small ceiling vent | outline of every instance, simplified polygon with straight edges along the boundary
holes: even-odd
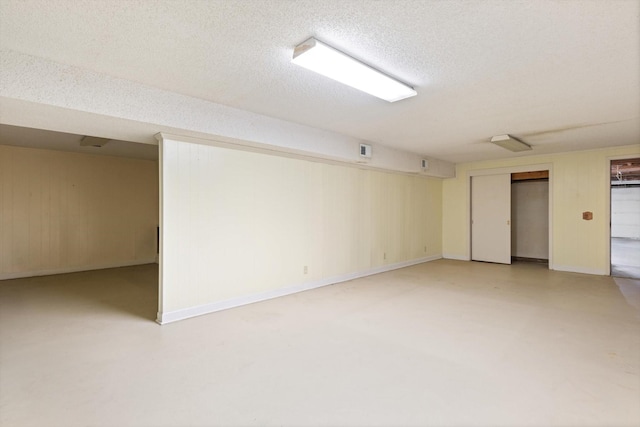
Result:
[[[360,157],[363,158],[370,159],[372,156],[372,146],[367,144],[360,144]]]

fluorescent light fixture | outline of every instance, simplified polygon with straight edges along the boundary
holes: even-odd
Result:
[[[301,44],[295,47],[292,62],[303,67],[318,73],[342,83],[390,102],[397,101],[414,96],[418,93],[411,87],[323,43],[314,38],[310,38]]]
[[[531,146],[510,135],[506,134],[492,137],[491,142],[501,147],[514,152],[518,152],[523,151],[532,150]]]

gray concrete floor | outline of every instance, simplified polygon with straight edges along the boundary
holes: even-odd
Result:
[[[554,271],[532,263],[505,265],[447,260],[439,260],[162,326],[153,323],[157,302],[157,266],[152,265],[0,282],[0,426],[149,426],[640,426],[640,281]]]
[[[640,240],[624,238],[611,238],[611,275],[617,277],[640,279]]]

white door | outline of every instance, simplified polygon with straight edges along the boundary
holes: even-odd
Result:
[[[472,260],[511,264],[511,174],[506,174],[495,175],[473,176],[471,182],[471,217],[472,221],[471,228],[471,256]]]

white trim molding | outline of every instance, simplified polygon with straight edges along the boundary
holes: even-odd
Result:
[[[164,313],[158,312],[156,322],[162,325],[198,316],[267,300],[334,284],[398,269],[436,260],[442,258],[441,254],[387,265],[375,268],[370,270],[332,277],[273,290],[250,295],[182,309]]]

